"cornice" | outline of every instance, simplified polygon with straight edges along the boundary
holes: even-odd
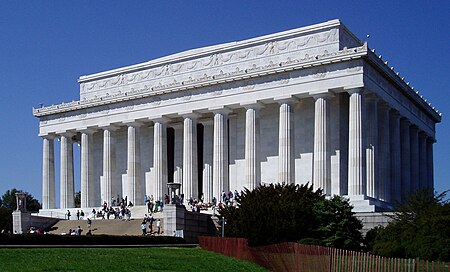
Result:
[[[155,96],[167,93],[192,89],[232,82],[274,74],[324,65],[334,63],[343,62],[360,58],[367,55],[367,43],[362,46],[353,48],[345,48],[342,50],[331,52],[325,51],[321,54],[302,57],[295,59],[288,57],[275,64],[271,62],[245,69],[237,67],[233,73],[205,74],[191,79],[187,81],[177,82],[177,84],[166,84],[162,85],[161,82],[150,87],[132,91],[118,95],[113,95],[99,98],[95,98],[84,101],[77,101],[33,109],[34,116],[39,117],[66,112],[126,101]]]

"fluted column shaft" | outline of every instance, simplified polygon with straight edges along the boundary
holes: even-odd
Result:
[[[294,154],[294,140],[293,135],[294,131],[293,120],[293,107],[292,102],[288,101],[280,102],[279,119],[279,142],[278,165],[278,182],[287,184],[294,183],[295,179]]]
[[[214,116],[213,158],[213,193],[219,202],[221,198],[221,191],[229,191],[229,184],[228,161],[228,112],[216,112]]]
[[[428,189],[434,190],[434,175],[433,156],[433,149],[434,139],[430,137],[428,137],[427,142],[427,183]]]
[[[348,195],[364,195],[366,192],[366,173],[365,169],[366,165],[365,148],[364,142],[365,138],[363,126],[364,110],[364,94],[362,89],[356,89],[349,91],[350,96],[349,107],[349,149],[348,172]]]
[[[183,182],[183,125],[179,124],[178,124],[174,126],[173,125],[174,133],[174,167],[173,182],[182,184]],[[184,193],[184,186],[180,187],[180,192]]]
[[[93,174],[94,168],[93,145],[93,132],[82,132],[81,137],[81,167],[80,171],[81,187],[81,208],[91,207],[95,206],[95,195],[94,172]]]
[[[402,195],[402,200],[406,199],[406,198],[411,191],[411,167],[410,132],[410,122],[406,119],[402,119],[401,122],[401,163]]]
[[[74,206],[74,183],[73,160],[73,145],[71,135],[62,135],[60,139],[61,146],[60,151],[61,154],[60,159],[60,209],[73,208]]]
[[[419,162],[419,137],[418,132],[419,134],[418,128],[415,126],[411,126],[410,131],[410,136],[411,164],[411,192],[416,192],[419,188],[419,183],[420,179],[419,172],[420,165]]]
[[[162,200],[167,190],[168,175],[167,174],[167,138],[166,125],[165,121],[155,121],[154,126],[154,154],[155,188],[155,195],[154,193],[155,200]]]
[[[378,184],[379,180],[378,176],[378,158],[379,154],[378,135],[378,99],[374,97],[367,97],[366,124],[366,137],[367,141],[366,154],[366,173],[367,195],[374,198],[378,198]]]
[[[54,141],[53,137],[43,137],[43,172],[42,181],[43,179],[42,208],[45,209],[52,209],[56,208],[55,197],[55,180],[54,157]]]
[[[103,132],[103,171],[101,179],[100,189],[101,193],[101,205],[104,202],[110,203],[111,199],[113,195],[112,191],[113,185],[116,180],[116,163],[113,132],[115,130],[107,127]],[[121,196],[124,198],[126,197],[123,195]]]
[[[329,106],[329,95],[324,94],[321,96],[316,96],[315,107],[314,132],[314,153],[313,178],[314,190],[322,189],[325,194],[330,195],[331,193],[331,169],[330,146],[330,132],[329,115],[330,111]]]
[[[212,168],[213,164],[213,124],[212,120],[207,122],[203,122],[203,171],[202,175],[203,179],[203,184],[202,190],[204,194],[205,201],[211,201],[214,195],[213,192],[213,172]]]
[[[198,185],[198,172],[197,149],[197,116],[193,115],[189,115],[184,118],[183,141],[183,164],[184,168],[183,175],[183,182],[185,189],[185,199],[189,199],[189,197],[199,198]]]
[[[127,140],[127,187],[126,196],[128,196],[128,201],[130,201],[136,205],[143,203],[143,192],[141,184],[141,172],[140,153],[139,124],[128,125]]]
[[[390,109],[387,104],[383,102],[380,105],[378,111],[379,136],[380,154],[379,180],[378,187],[378,198],[385,201],[390,202],[391,180],[391,165],[390,142],[390,136],[389,113]]]
[[[400,131],[400,115],[396,112],[392,112],[390,119],[390,143],[391,165],[391,201],[393,204],[400,203],[402,199],[401,196],[402,195],[401,190],[401,147],[400,138],[401,138]]]
[[[426,140],[427,136],[424,132],[420,132],[422,133],[419,133],[419,165],[420,163],[419,170],[419,179],[420,177],[419,183],[419,187],[420,189],[424,189],[428,187],[428,180],[427,175],[428,177],[427,168],[427,147]]]
[[[259,142],[260,137],[259,114],[259,106],[251,106],[247,107],[246,114],[246,123],[245,146],[245,171],[246,183],[245,187],[252,190],[260,185],[260,172],[259,149],[260,149]]]

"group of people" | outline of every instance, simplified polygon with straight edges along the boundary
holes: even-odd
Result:
[[[156,234],[159,235],[161,234],[161,220],[159,219],[155,220],[152,214],[147,215],[146,213],[141,224],[142,235],[145,236],[148,234],[152,235],[153,233],[153,222],[156,221]],[[147,228],[148,226],[148,230],[147,232]]]
[[[83,230],[79,225],[76,229],[69,229],[69,231],[65,233],[63,233],[64,235],[79,236],[80,236]]]

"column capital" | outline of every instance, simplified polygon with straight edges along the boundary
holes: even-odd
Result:
[[[274,97],[274,101],[278,103],[280,105],[285,104],[289,104],[287,105],[293,106],[295,102],[297,102],[299,99],[295,97],[291,96],[280,96],[278,97]]]
[[[344,91],[351,95],[355,93],[364,93],[365,91],[363,87],[359,87],[355,88],[344,88]]]
[[[177,129],[182,129],[184,125],[183,126],[183,122],[175,122],[177,123],[172,123],[171,122],[170,127],[176,130]]]
[[[209,108],[209,110],[213,112],[215,114],[219,114],[226,115],[226,116],[233,112],[232,110],[226,107],[215,107],[213,108]]]
[[[419,127],[417,125],[413,124],[411,124],[410,128],[413,132],[418,133],[419,133]]]
[[[133,119],[134,120],[128,120],[122,121],[122,124],[126,125],[128,127],[133,127],[138,128],[145,125],[144,124],[142,121],[138,121]]]
[[[190,111],[192,112],[182,112],[178,114],[181,115],[183,119],[188,119],[186,118],[193,119],[197,119],[202,116],[201,115],[197,113]]]
[[[376,94],[369,92],[367,92],[365,96],[365,100],[368,102],[379,102],[380,100],[380,99]]]
[[[408,127],[412,124],[411,123],[408,118],[404,117],[402,117],[400,121],[402,123],[405,125],[407,125]]]
[[[421,130],[419,130],[419,137],[422,139],[426,139],[428,137],[427,133]]]
[[[241,106],[247,110],[250,109],[259,110],[263,108],[264,108],[265,105],[260,102],[251,102],[249,103],[240,103],[240,107]]]
[[[85,127],[83,128],[79,128],[78,127],[77,132],[79,132],[83,134],[89,134],[91,135],[98,131],[98,129],[94,128],[89,128]]]
[[[111,131],[115,131],[119,129],[120,128],[116,125],[112,124],[105,124],[103,125],[99,125],[99,128],[105,131],[106,130]]]
[[[49,140],[53,140],[58,137],[56,136],[58,135],[52,134],[47,134],[45,135],[40,135],[41,138]]]
[[[327,99],[333,98],[335,95],[332,91],[328,90],[318,90],[320,91],[315,91],[309,92],[309,95],[313,97],[316,100],[320,98]]]
[[[161,116],[160,117],[152,118],[151,120],[155,123],[159,123],[167,125],[167,123],[169,123],[171,119],[167,117]]]
[[[398,111],[394,109],[391,109],[391,114],[392,118],[396,119],[400,119],[402,117]]]
[[[58,135],[61,136],[68,138],[71,138],[77,134],[73,131],[65,131],[63,132],[58,132]]]
[[[383,100],[379,100],[379,103],[378,103],[381,109],[386,109],[388,111],[392,108],[389,103]]]
[[[199,123],[203,125],[213,125],[214,123],[213,119],[202,119],[197,121],[199,122]]]

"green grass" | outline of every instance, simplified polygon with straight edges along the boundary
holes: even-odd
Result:
[[[267,271],[262,268],[252,263],[235,259],[211,252],[206,251],[199,248],[32,248],[8,249],[2,248],[0,251],[0,271],[4,272],[9,271],[88,271],[92,272],[103,271],[221,271]]]

